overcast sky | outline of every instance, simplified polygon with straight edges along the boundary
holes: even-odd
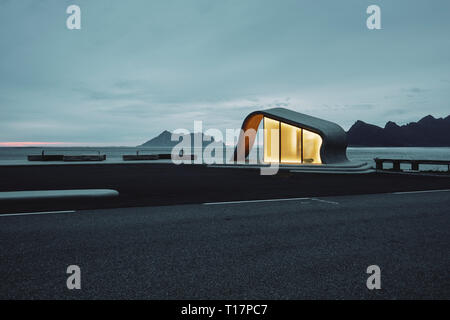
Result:
[[[374,0],[309,1],[293,0],[47,0],[0,0],[0,142],[15,141],[37,141],[94,144],[137,145],[167,129],[185,128],[192,130],[194,120],[203,120],[205,128],[239,128],[244,117],[251,111],[281,106],[336,122],[347,130],[357,119],[383,126],[388,119],[404,124],[430,114],[439,117],[450,115],[450,1]],[[382,30],[368,30],[366,26],[366,7],[371,4],[380,5],[382,12]],[[82,30],[67,30],[66,25],[66,8],[72,4],[80,5],[82,12]]]

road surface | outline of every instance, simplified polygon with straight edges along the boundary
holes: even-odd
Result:
[[[36,214],[15,212],[0,216],[0,299],[41,299],[88,299],[101,298],[124,299],[375,299],[450,298],[450,192],[445,191],[323,197],[303,197],[292,200],[266,198],[270,201],[245,201],[91,210],[69,210]],[[68,290],[66,286],[66,270],[69,265],[78,265],[81,269],[81,290]],[[381,290],[368,290],[366,286],[367,275],[366,270],[369,265],[378,265],[381,269]]]

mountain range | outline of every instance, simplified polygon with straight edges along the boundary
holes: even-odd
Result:
[[[351,127],[347,133],[348,145],[353,146],[380,147],[450,147],[450,116],[443,118],[438,118],[428,115],[417,122],[413,122],[400,126],[391,121],[387,122],[384,128],[375,125],[369,124],[359,120]]]

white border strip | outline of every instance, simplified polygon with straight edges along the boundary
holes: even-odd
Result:
[[[427,193],[444,192],[450,192],[450,189],[445,189],[441,190],[431,190],[417,191],[399,192],[395,192],[391,194],[394,194],[398,195],[401,194],[412,194]]]
[[[310,198],[286,198],[282,199],[272,199],[252,200],[235,201],[223,202],[219,202],[203,203],[203,205],[215,205],[234,204],[240,204],[251,203],[268,202],[272,202],[289,201],[308,200],[312,199]]]
[[[66,211],[57,211],[39,212],[21,213],[4,214],[0,214],[0,218],[3,217],[20,216],[39,215],[58,214],[63,214],[74,213],[77,211],[73,210],[68,210]]]
[[[203,205],[217,205],[238,204],[253,203],[274,202],[288,201],[309,200],[316,201],[325,203],[334,204],[339,204],[339,202],[331,201],[317,198],[305,197],[303,198],[292,198],[272,199],[250,200],[237,201],[219,202],[203,203]],[[409,194],[431,193],[444,192],[450,192],[450,189],[443,189],[441,190],[434,190],[412,191],[403,192],[381,193],[370,194],[354,195],[343,195],[344,197],[351,196],[376,195],[385,194],[392,194],[396,195]],[[339,196],[333,196],[336,197],[341,197]]]
[[[338,202],[325,200],[320,199],[316,198],[311,198],[311,200],[320,202],[332,204],[337,204],[335,205],[339,204]]]

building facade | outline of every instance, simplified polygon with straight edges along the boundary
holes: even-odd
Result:
[[[235,150],[234,157],[234,161],[246,161],[255,141],[258,128],[262,121],[264,133],[264,142],[263,140],[264,151],[263,162],[268,163],[293,164],[322,164],[343,163],[348,162],[346,155],[347,141],[345,131],[338,125],[332,122],[307,115],[283,108],[276,108],[265,110],[252,112],[245,119],[242,126],[242,130]]]

